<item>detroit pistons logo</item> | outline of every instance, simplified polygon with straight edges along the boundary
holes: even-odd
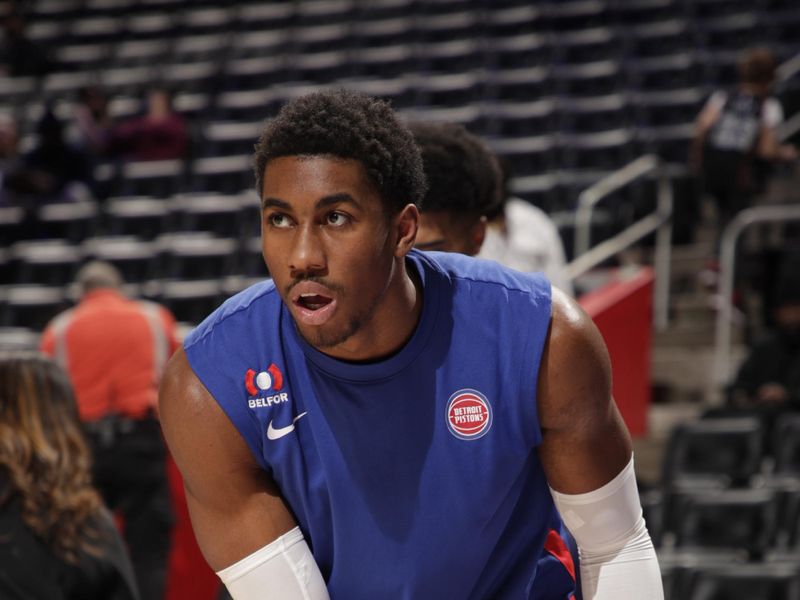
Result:
[[[258,372],[252,369],[248,369],[245,375],[245,386],[250,396],[257,396],[260,392],[273,391],[280,391],[283,387],[283,376],[279,368],[273,362],[266,370]]]
[[[481,392],[471,389],[463,389],[452,394],[447,404],[447,411],[446,416],[449,429],[457,438],[464,440],[472,440],[482,438],[489,430],[492,423],[492,414],[491,407],[487,399]]]

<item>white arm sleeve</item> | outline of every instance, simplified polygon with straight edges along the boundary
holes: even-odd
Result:
[[[611,481],[598,489],[584,494],[568,495],[551,490],[552,496],[565,524],[578,543],[583,600],[663,600],[663,590],[660,572],[655,551],[644,522],[631,458],[625,468]]]
[[[217,573],[234,600],[328,600],[329,596],[322,575],[298,526],[264,547]]]

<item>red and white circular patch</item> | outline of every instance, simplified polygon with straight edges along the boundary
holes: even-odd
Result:
[[[492,418],[491,408],[487,399],[482,393],[472,389],[464,389],[456,392],[451,396],[447,404],[447,423],[450,430],[457,438],[465,440],[478,439],[487,433],[491,426]]]

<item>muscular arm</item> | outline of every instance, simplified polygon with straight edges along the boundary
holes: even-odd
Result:
[[[634,473],[630,437],[612,398],[610,361],[601,336],[589,317],[575,303],[558,290],[554,290],[551,326],[541,365],[539,383],[539,410],[542,438],[539,454],[556,506],[579,546],[581,583],[584,600],[663,600],[662,584],[655,551],[644,523]]]
[[[209,565],[216,571],[220,571],[268,544],[295,526],[294,520],[274,484],[257,463],[249,448],[217,403],[190,368],[183,349],[179,349],[168,364],[161,386],[159,403],[161,424],[170,450],[183,476],[188,508],[197,541]]]
[[[631,443],[629,435],[611,395],[611,371],[609,358],[601,335],[590,319],[577,304],[554,288],[552,322],[540,369],[538,400],[539,415],[543,436],[540,452],[540,457],[550,485],[554,490],[567,494],[584,493],[598,488],[608,482],[621,471],[631,458]]]

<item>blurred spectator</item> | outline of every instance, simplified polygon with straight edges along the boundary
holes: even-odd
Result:
[[[566,273],[566,261],[564,247],[557,227],[545,212],[525,200],[514,197],[509,190],[510,172],[507,164],[500,160],[502,171],[503,201],[495,210],[487,214],[489,221],[485,239],[478,257],[494,260],[509,267],[526,272],[543,272],[554,286],[571,295],[574,293],[572,283]]]
[[[15,122],[11,116],[3,114],[0,118],[0,205],[15,204],[13,196],[18,186],[17,180],[22,167],[18,151],[18,130]]]
[[[64,133],[64,123],[48,108],[39,122],[37,130],[39,138],[37,146],[24,157],[23,161],[29,172],[32,193],[38,196],[42,200],[49,201],[63,199],[71,199],[74,194],[68,185],[76,183],[83,184],[92,189],[95,184],[88,154],[66,141]]]
[[[122,123],[112,129],[111,151],[128,159],[138,161],[146,161],[184,158],[188,154],[189,144],[189,136],[185,118],[173,110],[171,94],[166,88],[155,86],[147,92],[147,109],[143,116]]]
[[[74,123],[76,142],[94,157],[97,158],[107,153],[112,129],[112,122],[108,110],[108,99],[103,90],[95,86],[87,86],[80,89],[78,93],[78,103],[75,108]]]
[[[788,261],[781,275],[776,294],[776,304],[774,310],[775,329],[753,347],[739,370],[733,385],[733,399],[735,404],[742,407],[757,406],[786,409],[800,409],[800,261]]]
[[[0,355],[0,597],[6,600],[41,599],[134,600],[138,597],[129,560],[118,532],[98,493],[91,485],[90,454],[81,432],[74,397],[65,373],[53,362],[41,356],[16,352]]]
[[[486,216],[500,201],[500,171],[495,157],[478,138],[472,135],[462,125],[431,123],[411,123],[410,127],[421,150],[428,186],[428,190],[421,207],[420,229],[417,235],[416,248],[423,250],[436,250],[475,255],[480,249],[485,237],[487,222]]]
[[[25,36],[25,21],[22,15],[13,10],[3,18],[4,37],[0,49],[0,70],[3,74],[13,76],[42,76],[54,70],[55,66],[45,49]]]
[[[783,111],[779,101],[771,94],[778,62],[769,50],[759,48],[746,51],[738,62],[739,84],[734,90],[719,90],[713,93],[696,120],[690,158],[691,171],[701,179],[704,191],[714,199],[717,211],[717,241],[728,222],[740,211],[750,205],[753,197],[763,185],[763,176],[758,173],[758,160],[770,163],[793,161],[797,158],[797,151],[793,146],[779,143],[776,127],[783,121]]]
[[[545,213],[524,200],[510,197],[507,187],[509,173],[483,142],[459,124],[412,123],[410,127],[421,150],[429,188],[421,208],[420,229],[417,236],[416,248],[424,250],[454,251],[495,261],[520,271],[544,273],[555,286],[571,294],[572,286],[564,271],[565,256],[558,230]]]
[[[44,332],[41,348],[67,369],[78,399],[78,406],[95,458],[94,478],[107,504],[124,518],[124,530],[142,597],[155,600],[163,597],[172,519],[170,498],[166,472],[166,453],[156,412],[159,378],[166,362],[178,345],[174,318],[166,309],[156,304],[131,300],[121,294],[122,277],[118,270],[108,263],[96,261],[88,264],[79,271],[77,279],[82,295],[78,306],[56,317]]]

